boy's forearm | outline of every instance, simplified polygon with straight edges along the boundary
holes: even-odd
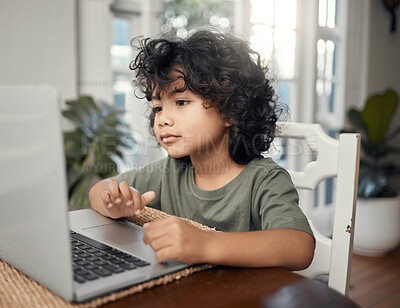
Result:
[[[289,229],[276,229],[272,230],[267,230],[248,232],[211,232],[205,252],[205,258],[208,263],[218,264],[232,266],[257,267],[283,267],[292,270],[300,270],[308,267],[312,260],[314,252],[314,242],[311,235],[301,231]]]
[[[103,203],[101,199],[101,193],[104,191],[108,191],[110,183],[116,180],[114,179],[116,178],[108,178],[110,179],[105,179],[97,183],[90,189],[89,194],[89,199],[91,207],[95,210],[101,214],[105,216],[108,216],[104,207]]]

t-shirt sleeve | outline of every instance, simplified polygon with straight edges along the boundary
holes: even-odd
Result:
[[[156,193],[156,197],[147,206],[155,208],[160,210],[160,199],[162,184],[163,173],[166,163],[166,159],[162,159],[151,163],[141,168],[137,169],[133,169],[120,174],[116,176],[116,181],[119,185],[122,181],[126,181],[128,185],[133,187],[138,190],[140,194],[142,194],[148,191],[153,191]]]
[[[299,197],[296,189],[291,180],[290,176],[286,170],[280,167],[276,167],[270,169],[267,175],[259,186],[256,195],[256,200],[255,204],[261,218],[261,225],[262,229],[270,229],[287,228],[294,229],[306,232],[314,236],[306,217],[298,205]]]

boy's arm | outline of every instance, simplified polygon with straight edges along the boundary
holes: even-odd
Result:
[[[291,229],[273,229],[249,232],[215,232],[210,238],[206,250],[206,256],[207,262],[211,263],[235,266],[258,267],[283,267],[292,270],[301,270],[307,268],[310,264],[313,258],[314,252],[314,241],[311,235],[302,231]]]
[[[144,225],[145,233],[144,242],[150,245],[155,250],[158,261],[163,261],[169,259],[176,259],[189,264],[200,263],[208,263],[232,266],[257,267],[284,267],[291,270],[300,270],[308,267],[312,260],[314,252],[314,241],[311,235],[302,231],[291,229],[276,229],[246,232],[214,232],[201,230],[176,217],[171,217],[150,223]]]
[[[129,186],[127,182],[123,181],[118,185],[117,185],[115,176],[111,178],[105,179],[99,182],[92,187],[89,192],[89,199],[91,207],[102,215],[113,218],[117,218],[131,216],[139,214],[143,207],[153,200],[155,198],[155,194],[152,190],[141,195],[135,188]]]

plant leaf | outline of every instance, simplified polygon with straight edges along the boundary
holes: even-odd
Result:
[[[72,187],[81,179],[84,174],[84,169],[83,169],[75,164],[74,164],[69,168],[67,176],[68,180],[68,187]]]
[[[72,131],[74,132],[64,132],[64,147],[67,158],[72,158],[77,159],[82,156],[86,155],[85,150],[86,146],[84,145],[83,138],[85,137],[81,132],[77,131]]]
[[[97,176],[94,172],[88,171],[90,172],[85,173],[81,176],[79,180],[74,186],[74,188],[70,196],[69,201],[69,205],[74,206],[78,206],[89,207],[90,205],[88,194],[91,184],[97,177]]]
[[[368,135],[370,143],[375,144],[379,143],[383,141],[388,130],[393,116],[395,113],[399,102],[399,98],[396,92],[392,90],[387,90],[383,95],[377,94],[372,96],[368,99],[364,108],[361,113],[362,119],[368,127]]]
[[[368,129],[368,128],[363,119],[362,116],[361,112],[355,109],[356,108],[351,108],[348,112],[348,118],[351,125],[360,133],[367,133]]]
[[[400,131],[400,126],[398,126],[398,127],[389,133],[386,137],[386,141],[388,141],[397,136],[398,133],[399,135]]]
[[[91,185],[97,180],[117,174],[117,167],[116,162],[112,159],[122,155],[121,149],[128,149],[138,145],[137,140],[129,133],[125,130],[129,127],[122,119],[122,115],[125,111],[113,105],[109,105],[103,102],[96,103],[91,96],[82,96],[75,100],[66,101],[67,109],[61,113],[74,123],[76,128],[74,131],[64,133],[64,145],[66,157],[70,205],[85,206],[89,206],[88,193]]]

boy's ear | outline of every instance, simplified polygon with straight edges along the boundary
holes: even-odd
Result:
[[[231,125],[231,124],[227,119],[225,122],[225,127],[230,127]]]

